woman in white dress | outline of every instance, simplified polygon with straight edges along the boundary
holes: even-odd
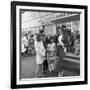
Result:
[[[39,33],[36,37],[36,40],[34,46],[35,44],[36,56],[36,62],[37,66],[36,71],[36,76],[38,77],[42,77],[43,73],[43,63],[45,59],[45,49],[42,41],[42,37]]]

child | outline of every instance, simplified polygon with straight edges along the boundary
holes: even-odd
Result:
[[[48,58],[49,70],[50,72],[54,72],[54,68],[55,70],[54,66],[54,62],[55,50],[55,44],[53,39],[51,39],[51,43],[49,44],[48,45]]]

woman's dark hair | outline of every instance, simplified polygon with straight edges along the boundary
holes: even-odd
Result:
[[[44,31],[42,28],[40,31],[39,29],[40,33],[41,33],[45,32]]]
[[[54,43],[54,36],[51,36],[50,39],[50,44],[53,40]]]
[[[30,36],[33,37],[33,34]]]
[[[41,32],[39,33],[44,33],[44,30],[45,26],[42,26],[42,29],[38,30]]]
[[[37,34],[36,39],[39,43],[41,40],[41,34]]]

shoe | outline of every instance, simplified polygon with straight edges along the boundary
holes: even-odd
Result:
[[[53,73],[54,73],[54,71],[50,71]]]
[[[43,74],[47,74],[44,70]]]
[[[63,72],[59,72],[58,75],[60,77],[62,77],[63,76]]]

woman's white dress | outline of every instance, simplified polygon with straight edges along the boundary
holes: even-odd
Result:
[[[45,49],[42,41],[40,42],[35,41],[35,45],[34,43],[35,47],[36,53],[36,63],[38,64],[42,64],[44,62],[45,58]]]

